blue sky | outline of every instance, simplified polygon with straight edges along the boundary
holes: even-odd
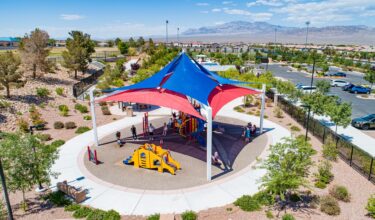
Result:
[[[238,20],[251,21],[264,21],[274,24],[286,26],[304,26],[305,21],[311,21],[311,26],[344,25],[366,25],[375,27],[375,0],[239,0],[235,1],[193,0],[110,0],[105,1],[85,0],[66,0],[62,1],[52,0],[36,0],[32,1],[24,0],[2,0],[0,18],[0,36],[21,36],[37,27],[47,30],[51,37],[60,38],[66,37],[69,30],[81,30],[91,34],[93,38],[108,38],[146,35],[163,35],[165,31],[165,20],[169,19],[169,31],[171,35],[175,35],[178,26],[181,32],[190,28],[197,28],[203,26],[210,26]]]

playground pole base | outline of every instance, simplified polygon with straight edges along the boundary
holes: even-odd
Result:
[[[42,187],[42,188],[37,187],[35,190],[35,192],[40,193],[45,191],[48,189],[46,187]]]

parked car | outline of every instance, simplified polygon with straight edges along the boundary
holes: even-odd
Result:
[[[334,77],[346,77],[346,73],[341,72],[338,72],[334,73],[329,73],[325,74],[325,76]]]
[[[316,91],[316,86],[300,86],[299,90],[300,89],[303,93],[311,93]]]
[[[371,128],[375,128],[375,114],[371,114],[363,117],[355,118],[352,121],[352,126],[358,128],[365,130],[367,130]]]
[[[346,86],[350,84],[349,82],[343,80],[339,80],[335,79],[336,80],[331,80],[330,83],[331,86],[334,87],[342,87]]]
[[[357,93],[369,94],[371,93],[371,89],[367,87],[360,86],[356,85],[358,86],[353,86],[349,91],[352,93],[358,94]]]
[[[342,88],[343,91],[350,91],[352,87],[353,88],[355,85],[350,83],[349,84],[343,87]]]

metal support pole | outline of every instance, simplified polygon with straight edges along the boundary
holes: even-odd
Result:
[[[323,130],[323,144],[325,144],[325,138],[326,132],[326,128],[324,125]]]
[[[206,109],[207,113],[207,128],[206,126],[207,132],[206,149],[207,173],[207,181],[211,181],[212,177],[211,173],[212,159],[212,111],[211,107],[209,107]]]
[[[7,211],[8,217],[9,220],[13,220],[13,214],[9,198],[7,190],[5,177],[2,165],[1,158],[0,159],[0,176],[3,192],[4,199],[7,207]]]
[[[168,25],[169,21],[167,19],[166,22],[166,44],[169,44],[168,43]],[[166,46],[167,46],[168,45],[166,45]]]
[[[266,85],[267,84],[262,84],[262,90],[261,103],[261,107],[260,122],[260,134],[264,133],[263,132],[263,125],[264,115],[265,101]]]
[[[352,166],[352,160],[354,148],[354,146],[352,146],[350,158],[350,166]]]
[[[93,87],[89,92],[90,96],[90,107],[92,119],[93,132],[95,144],[97,146],[99,146],[99,143],[97,129],[96,121],[95,106],[94,89]]]
[[[374,160],[372,157],[371,161],[369,174],[368,179],[369,180],[371,180],[372,171],[373,161]]]
[[[306,123],[306,128],[305,141],[307,141],[308,135],[309,126],[310,114],[311,107],[309,105],[308,109],[308,113]]]

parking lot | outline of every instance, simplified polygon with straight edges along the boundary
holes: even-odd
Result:
[[[347,102],[352,103],[352,118],[361,117],[366,115],[375,113],[375,100],[370,100],[362,99],[355,97],[358,95],[344,91],[339,87],[331,87],[330,94],[336,95],[342,99],[340,100]],[[278,64],[269,64],[268,69],[272,72],[274,76],[283,78],[292,82],[296,84],[300,83],[304,85],[310,85],[311,79],[308,74],[300,72],[291,72],[287,66],[282,66]],[[347,76],[344,80],[354,84],[369,84],[363,78],[362,74],[353,72],[345,72]],[[365,133],[375,138],[375,129],[370,131],[365,131]],[[331,80],[327,78],[323,79],[319,78],[314,78],[314,86],[317,81],[322,80],[326,80],[328,81]]]

